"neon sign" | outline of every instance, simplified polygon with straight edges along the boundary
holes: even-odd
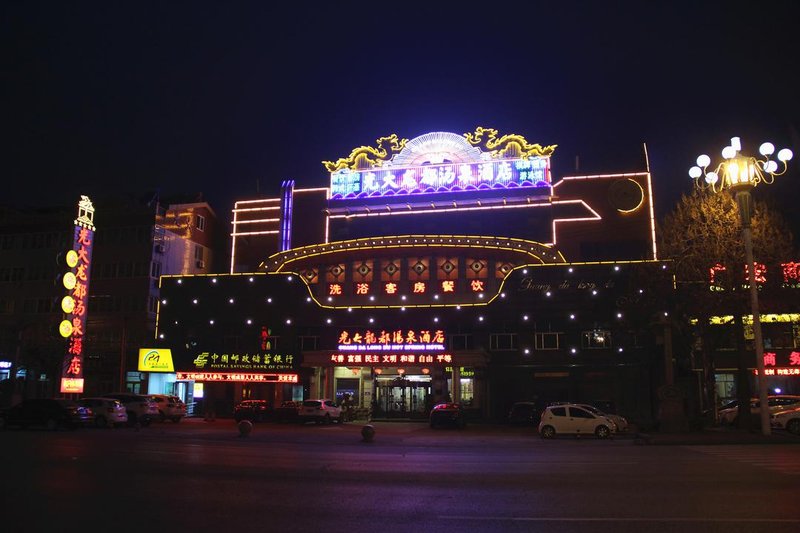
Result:
[[[289,370],[295,367],[294,355],[263,353],[226,353],[220,354],[213,352],[201,352],[193,361],[194,367],[199,370],[211,369],[228,370],[232,370],[236,369],[249,371],[268,370]]]
[[[512,159],[465,163],[428,165],[411,167],[358,170],[344,168],[331,173],[331,199],[342,199],[399,194],[419,194],[435,192],[452,192],[485,189],[523,187],[541,187],[549,195],[549,158],[531,157],[520,159]]]
[[[445,339],[443,330],[398,330],[391,331],[381,330],[380,333],[369,330],[362,332],[341,331],[338,340],[338,351],[413,351],[417,350],[434,351],[441,351],[445,349],[444,343]]]
[[[61,302],[61,306],[66,316],[59,325],[59,334],[68,340],[67,351],[63,360],[60,392],[65,393],[83,393],[83,341],[85,337],[93,240],[95,229],[93,219],[95,210],[90,199],[82,195],[78,205],[78,216],[74,221],[73,249],[66,253],[66,264],[69,269],[62,278],[64,287],[68,292]]]
[[[329,361],[335,365],[358,365],[362,364],[387,366],[409,364],[451,364],[453,360],[452,354],[424,354],[420,355],[416,354],[357,354],[332,354]]]
[[[266,374],[254,373],[192,372],[176,372],[176,380],[201,381],[232,382],[253,382],[276,383],[298,383],[298,374]]]

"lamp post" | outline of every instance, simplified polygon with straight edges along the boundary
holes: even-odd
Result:
[[[760,418],[762,434],[767,436],[771,433],[767,395],[767,386],[763,354],[763,346],[756,275],[756,267],[753,256],[751,224],[752,212],[752,203],[751,190],[761,183],[771,184],[776,176],[784,174],[787,168],[787,163],[793,156],[791,150],[784,148],[777,153],[777,159],[782,163],[782,167],[769,157],[775,152],[775,146],[768,142],[763,143],[759,150],[764,159],[741,154],[741,143],[739,137],[733,137],[730,145],[722,150],[723,161],[712,171],[707,170],[712,160],[706,155],[702,155],[697,158],[697,164],[688,171],[699,190],[709,189],[714,193],[722,193],[728,190],[734,195],[738,208],[745,250],[753,327],[754,343],[756,360]]]

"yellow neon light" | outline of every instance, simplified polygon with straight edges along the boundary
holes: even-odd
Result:
[[[760,314],[761,322],[770,323],[800,323],[800,313],[786,313],[782,314]],[[723,315],[721,316],[713,316],[709,318],[709,324],[716,325],[732,324],[734,319],[733,315]],[[753,318],[751,314],[742,316],[742,324],[753,324]],[[690,321],[694,326],[698,323],[697,319],[693,319]]]
[[[641,192],[641,197],[639,203],[634,207],[630,209],[616,209],[622,213],[631,213],[638,210],[642,205],[644,201],[645,196],[643,187],[639,183],[632,179],[628,179],[629,182],[633,183],[638,187]]]
[[[507,134],[497,139],[498,131],[491,128],[477,127],[474,133],[465,133],[464,136],[471,145],[476,146],[484,146],[489,149],[493,158],[514,157],[548,157],[552,155],[557,145],[552,145],[543,147],[539,144],[530,144],[523,136],[516,134]]]
[[[356,249],[363,250],[394,248],[399,246],[426,247],[483,248],[517,252],[547,263],[564,263],[565,260],[561,252],[538,242],[515,238],[484,236],[450,235],[405,235],[403,236],[362,238],[325,244],[310,245],[272,254],[263,264],[269,264],[267,270],[271,272],[281,272],[288,264],[298,260]]]
[[[279,202],[281,198],[268,198],[264,199],[250,200],[239,201],[235,202],[235,206],[238,206],[240,204],[251,204],[255,203],[274,202]]]
[[[353,149],[347,158],[339,158],[336,162],[326,161],[321,162],[329,172],[335,172],[342,169],[353,169],[373,167],[382,165],[383,161],[390,159],[392,155],[400,152],[408,141],[408,139],[399,139],[396,133],[388,136],[381,137],[376,140],[377,148],[367,146],[363,146]]]
[[[69,250],[66,254],[66,263],[71,269],[77,266],[79,260],[79,256],[75,250]]]

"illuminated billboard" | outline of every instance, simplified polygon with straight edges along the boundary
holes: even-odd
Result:
[[[523,159],[496,160],[466,163],[452,163],[402,168],[371,169],[365,170],[341,169],[331,174],[331,199],[343,199],[402,194],[412,194],[522,187],[542,187],[543,194],[549,194],[549,158],[532,157]]]
[[[68,291],[60,303],[65,316],[59,325],[59,333],[68,341],[67,352],[63,362],[60,393],[82,393],[84,384],[83,373],[83,345],[86,334],[87,315],[92,254],[95,227],[93,223],[94,208],[90,199],[82,195],[78,205],[78,216],[74,221],[73,248],[66,253],[66,265],[68,269],[62,277],[63,286]]]

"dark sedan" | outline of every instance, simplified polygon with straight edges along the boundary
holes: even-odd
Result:
[[[262,422],[273,417],[274,413],[270,410],[268,402],[265,400],[245,400],[235,406],[234,411],[234,419],[238,422],[244,420],[248,420],[252,422]]]
[[[433,428],[437,426],[453,426],[461,429],[466,426],[466,419],[463,408],[459,403],[442,403],[434,406],[430,413],[430,427]]]
[[[17,426],[22,428],[35,427],[42,427],[52,431],[61,428],[73,429],[90,425],[94,422],[94,414],[90,408],[81,406],[71,400],[61,399],[28,399],[0,413],[0,428],[5,428],[11,426]]]

